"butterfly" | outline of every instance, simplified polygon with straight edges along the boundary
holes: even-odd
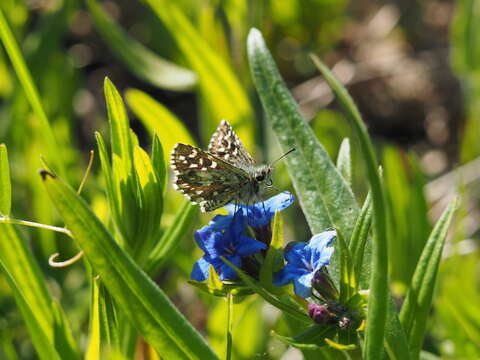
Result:
[[[198,203],[203,212],[212,211],[232,202],[247,204],[259,200],[261,194],[269,187],[273,185],[272,177],[274,168],[270,165],[257,165],[255,161],[246,150],[231,126],[227,121],[222,120],[217,129],[212,136],[207,151],[187,144],[177,143],[171,152],[170,165],[175,177],[173,186],[187,197],[193,203]]]

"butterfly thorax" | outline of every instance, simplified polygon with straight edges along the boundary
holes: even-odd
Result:
[[[261,195],[265,192],[268,187],[272,186],[273,182],[272,178],[273,172],[273,168],[267,165],[260,165],[258,166],[253,166],[248,169],[245,169],[249,176],[248,182],[244,184],[238,193],[237,201],[243,203],[250,204],[261,200]]]

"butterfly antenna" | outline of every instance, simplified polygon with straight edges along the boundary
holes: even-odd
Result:
[[[292,148],[282,155],[277,159],[270,164],[271,167],[275,166],[273,165],[275,164],[286,156],[295,151],[296,151],[296,148]]]

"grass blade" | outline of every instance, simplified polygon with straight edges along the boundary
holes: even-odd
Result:
[[[389,298],[388,285],[388,252],[386,210],[385,197],[379,173],[377,160],[366,127],[356,106],[347,91],[326,66],[316,57],[312,56],[313,61],[333,91],[347,116],[351,121],[358,136],[362,154],[366,164],[367,174],[372,194],[374,214],[374,230],[372,253],[372,270],[370,282],[370,293],[368,305],[369,310],[368,315],[364,353],[365,359],[381,359],[383,352],[383,343]]]
[[[202,36],[195,27],[180,9],[177,3],[167,0],[146,0],[146,2],[170,32],[188,63],[198,76],[201,97],[208,110],[209,116],[203,119],[207,122],[201,130],[206,143],[222,118],[229,121],[244,144],[247,150],[252,151],[254,147],[254,133],[253,112],[248,98],[239,81],[230,67]]]
[[[32,341],[40,359],[45,360],[61,360],[62,356],[58,353],[53,345],[51,340],[45,332],[39,320],[29,302],[22,292],[21,288],[17,285],[13,276],[8,270],[3,262],[0,259],[0,268],[14,294],[15,299],[24,319],[30,334]]]
[[[48,194],[68,227],[94,269],[99,275],[119,306],[147,342],[151,344],[161,357],[184,359],[216,359],[216,356],[201,336],[172,304],[168,298],[116,243],[111,235],[82,199],[67,184],[47,172],[43,171],[42,178]]]
[[[164,150],[164,155],[166,163],[168,164],[171,150],[177,142],[195,145],[195,142],[187,129],[180,120],[165,107],[147,94],[137,89],[128,89],[125,94],[125,98],[129,106],[133,112],[140,120],[150,133],[155,133],[159,138]]]
[[[156,272],[171,256],[180,243],[182,239],[190,230],[198,215],[198,206],[193,204],[189,201],[185,201],[183,206],[180,208],[171,224],[151,251],[148,260],[147,259],[146,271],[151,274]]]
[[[5,18],[0,8],[0,37],[25,93],[26,97],[30,104],[40,123],[39,128],[42,130],[43,144],[48,160],[55,166],[55,170],[64,175],[64,164],[62,158],[62,153],[59,148],[48,119],[40,100],[39,94],[19,48]]]
[[[408,336],[411,352],[414,359],[418,358],[422,346],[431,305],[435,286],[436,278],[443,248],[449,225],[453,216],[456,207],[457,201],[455,198],[449,205],[436,224],[425,246],[417,265],[404,303],[401,310],[400,319]]]
[[[253,79],[264,108],[283,151],[285,152],[293,148],[297,150],[284,159],[300,200],[301,205],[312,232],[317,233],[334,226],[340,228],[347,238],[350,238],[354,223],[359,211],[357,203],[351,190],[329,157],[325,149],[319,142],[308,124],[299,112],[297,105],[282,79],[258,29],[251,29],[248,39],[248,56]]]
[[[10,169],[9,165],[7,148],[5,144],[0,144],[0,214],[4,216],[9,216],[11,209],[11,190]]]
[[[132,72],[141,79],[154,86],[168,90],[181,91],[190,90],[196,85],[197,79],[194,72],[172,63],[159,57],[135,40],[127,35],[102,8],[95,0],[89,0],[86,2],[96,28],[106,43],[127,67]]]
[[[39,267],[30,251],[26,247],[24,240],[14,226],[7,224],[0,224],[0,261],[10,284],[15,295],[17,304],[21,310],[32,339],[39,342],[34,344],[40,356],[46,350],[42,347],[52,347],[61,358],[77,359],[78,355],[68,326],[65,321],[54,307],[55,305],[47,289],[45,281]],[[42,332],[39,338],[34,338],[38,335],[32,332]]]

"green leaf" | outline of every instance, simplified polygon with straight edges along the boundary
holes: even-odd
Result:
[[[350,299],[354,294],[356,287],[357,289],[355,275],[353,271],[353,262],[347,245],[341,231],[337,229],[337,240],[336,242],[338,246],[335,248],[339,251],[340,259],[340,302],[344,303]]]
[[[15,299],[24,319],[30,334],[31,339],[40,359],[45,360],[61,360],[62,356],[56,350],[52,344],[52,340],[44,330],[42,324],[41,324],[37,315],[33,309],[19,286],[17,285],[13,276],[8,270],[4,263],[0,259],[0,267],[8,283],[14,294]]]
[[[366,164],[367,174],[372,194],[374,213],[374,231],[372,251],[372,269],[370,283],[370,293],[368,307],[368,314],[364,353],[365,359],[381,359],[383,351],[383,344],[389,297],[388,284],[388,260],[387,217],[384,193],[378,168],[377,160],[366,127],[356,106],[347,91],[326,66],[317,58],[317,57],[312,56],[313,61],[333,91],[349,119],[352,123],[359,140],[361,152]]]
[[[99,278],[93,278],[91,285],[90,327],[89,330],[89,343],[86,351],[85,360],[101,360],[106,349],[116,348],[118,346],[117,321],[111,297]],[[106,346],[105,349],[101,347]]]
[[[157,178],[159,182],[159,186],[162,190],[162,194],[165,190],[167,181],[167,170],[166,165],[164,159],[165,157],[163,148],[159,138],[157,134],[154,134],[152,144],[151,157],[152,165],[154,169]]]
[[[266,289],[273,293],[281,293],[281,289],[273,285],[273,272],[280,270],[278,266],[283,264],[283,248],[284,242],[283,221],[280,212],[276,211],[273,221],[272,230],[272,239],[268,249],[267,254],[261,268],[259,276],[260,282]]]
[[[60,314],[47,289],[43,275],[31,252],[27,247],[24,240],[14,226],[7,224],[0,224],[0,260],[2,267],[15,295],[17,303],[21,311],[37,351],[41,357],[44,351],[51,354],[51,351],[42,347],[52,348],[62,358],[77,359],[78,355],[70,330],[65,320]],[[41,332],[40,336],[35,332]]]
[[[39,128],[42,134],[43,146],[49,161],[53,163],[55,168],[60,174],[64,174],[64,163],[62,159],[62,152],[60,151],[49,121],[40,100],[39,94],[25,61],[6,20],[0,8],[0,37],[25,93],[26,97],[39,121]]]
[[[0,215],[6,216],[10,216],[11,206],[11,185],[9,164],[8,157],[7,148],[5,144],[0,144]]]
[[[408,360],[411,358],[409,349],[408,342],[404,329],[400,322],[396,308],[393,298],[390,297],[388,310],[387,317],[385,337],[385,346],[386,352],[391,360]]]
[[[88,0],[87,3],[93,21],[96,27],[103,39],[111,49],[127,67],[134,74],[151,85],[168,90],[179,91],[191,90],[196,85],[197,79],[195,73],[161,58],[132,38],[127,35],[102,8],[95,0]]]
[[[121,201],[120,194],[118,194],[116,184],[114,183],[112,171],[108,153],[103,139],[100,133],[95,132],[102,171],[105,181],[106,185],[107,195],[109,206],[114,222],[118,229],[120,233],[125,234],[124,223],[116,220],[121,218],[120,217]]]
[[[229,121],[244,144],[247,150],[252,151],[254,147],[254,134],[253,112],[246,94],[239,81],[230,67],[218,53],[203,37],[180,9],[177,3],[167,0],[146,0],[146,2],[170,32],[190,67],[198,74],[200,96],[207,108],[209,116],[205,118],[206,126],[202,128],[204,141],[208,141],[211,135],[218,125],[221,119],[225,119]]]
[[[367,258],[365,262],[364,256],[370,257],[370,249],[366,248],[369,244],[368,241],[369,231],[371,226],[372,212],[373,212],[372,208],[371,193],[369,192],[365,200],[361,211],[356,221],[355,226],[349,245],[350,252],[352,256],[354,272],[357,277],[357,284],[364,288],[368,288],[368,282],[370,274],[370,267],[369,258]]]
[[[336,226],[342,230],[346,237],[350,237],[359,209],[352,191],[328,156],[327,152],[317,139],[309,125],[300,114],[296,103],[282,79],[259,31],[252,28],[248,37],[248,56],[253,79],[264,109],[276,135],[281,148],[285,152],[293,148],[297,150],[284,159],[286,164],[299,198],[303,210],[312,232],[319,233],[330,227]]]
[[[233,269],[234,269],[242,281],[258,294],[266,301],[295,318],[302,321],[310,321],[310,318],[303,312],[291,305],[283,302],[274,296],[270,295],[256,280],[252,278],[236,266],[223,257],[220,258]]]
[[[457,199],[454,199],[445,210],[432,231],[423,250],[417,265],[405,300],[402,306],[400,317],[401,322],[405,329],[409,341],[412,358],[417,359],[419,355],[423,342],[434,291],[437,273],[441,258],[443,248],[449,226],[457,205]]]
[[[137,242],[136,254],[135,259],[142,264],[149,254],[154,243],[158,240],[158,236],[160,231],[160,225],[163,209],[163,186],[156,177],[156,172],[148,155],[141,147],[135,145],[134,152],[134,167],[138,180],[142,206],[138,210],[139,223],[137,227],[137,239],[143,239]]]
[[[335,331],[332,327],[328,327],[323,325],[313,325],[308,328],[304,333],[291,337],[283,336],[272,332],[273,335],[281,341],[286,344],[300,349],[317,349],[322,346],[326,345],[325,341],[327,337],[334,337]]]
[[[44,170],[41,174],[46,190],[73,236],[96,272],[100,277],[122,311],[134,325],[147,342],[153,346],[160,356],[167,358],[190,359],[213,359],[217,358],[201,336],[174,306],[166,296],[153,282],[115,242],[111,235],[82,199],[66,184]]]
[[[131,172],[133,161],[133,146],[130,135],[129,121],[127,115],[126,110],[121,97],[117,90],[111,81],[106,76],[104,83],[104,91],[111,131],[111,140],[112,154],[115,154],[124,160],[126,172]]]
[[[344,138],[342,142],[340,148],[337,159],[336,167],[347,183],[350,187],[352,184],[352,162],[351,157],[350,142],[348,138]]]
[[[126,91],[125,97],[129,106],[150,133],[154,133],[158,136],[164,150],[165,163],[169,163],[170,152],[177,142],[196,145],[188,130],[179,119],[166,108],[142,91],[134,89],[130,89]]]
[[[163,234],[159,241],[151,251],[148,260],[147,259],[146,271],[151,274],[156,272],[164,263],[170,259],[173,253],[180,243],[182,239],[190,230],[198,215],[198,205],[193,204],[187,200],[179,210],[176,215],[170,226]]]

